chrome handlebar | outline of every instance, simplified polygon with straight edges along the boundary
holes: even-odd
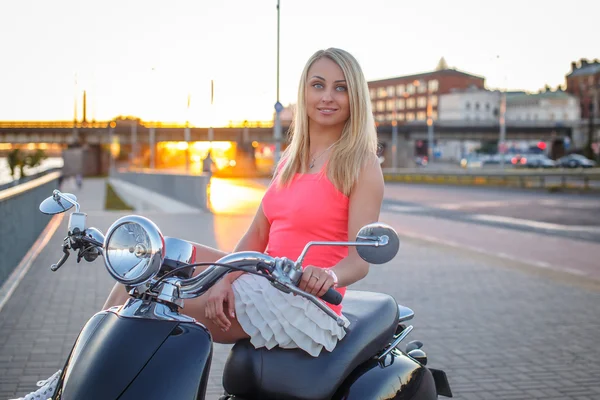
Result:
[[[247,267],[247,271],[257,273],[261,264],[267,268],[274,279],[271,282],[276,288],[284,292],[299,295],[309,300],[337,322],[338,326],[343,326],[344,322],[331,308],[326,305],[317,297],[305,292],[297,287],[302,276],[302,269],[300,264],[286,258],[275,258],[259,252],[249,251],[227,254],[215,263],[222,264],[228,264],[234,267],[242,268]],[[178,299],[196,298],[204,293],[226,274],[235,271],[224,266],[212,265],[195,277],[183,280],[175,278],[166,279],[164,285],[172,285],[178,288]],[[161,288],[161,293],[158,298],[163,300],[177,303],[172,290],[165,288]]]

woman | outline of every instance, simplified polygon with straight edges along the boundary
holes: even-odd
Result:
[[[366,80],[357,61],[347,51],[331,48],[318,51],[308,60],[300,80],[296,112],[291,130],[291,143],[283,154],[275,175],[248,230],[237,245],[234,251],[252,251],[265,252],[273,256],[297,259],[306,243],[313,240],[326,241],[345,241],[354,237],[362,226],[378,220],[383,196],[383,177],[376,153],[377,140]],[[313,304],[302,297],[283,293],[271,286],[268,280],[240,272],[231,272],[199,298],[186,301],[184,312],[206,326],[217,343],[232,343],[249,337],[255,347],[300,348],[316,358],[324,348],[331,352],[346,331]],[[345,287],[367,276],[369,265],[358,256],[354,248],[319,246],[311,249],[304,260],[305,267],[300,288],[319,297],[333,286],[344,295]],[[196,243],[198,260],[215,261],[227,253]],[[116,285],[103,308],[124,304],[128,296],[121,285]],[[341,317],[341,306],[329,305]]]

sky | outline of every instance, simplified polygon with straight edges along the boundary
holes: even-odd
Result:
[[[147,121],[189,122],[195,126],[220,126],[230,121],[271,120],[277,96],[277,0],[114,0],[92,1],[70,0],[1,0],[0,5],[0,121],[47,120],[73,120],[77,106],[77,117],[81,120],[83,89],[87,94],[87,119],[107,120],[120,116],[135,116]],[[368,81],[431,71],[443,56],[450,67],[485,77],[487,88],[536,91],[548,84],[553,88],[564,83],[572,62],[584,58],[600,58],[600,48],[596,27],[600,0],[506,0],[502,1],[468,0],[431,0],[427,1],[385,0],[280,0],[280,101],[285,105],[296,101],[299,77],[306,61],[316,50],[332,47],[344,48],[357,58]],[[211,79],[214,83],[214,97],[211,105]]]

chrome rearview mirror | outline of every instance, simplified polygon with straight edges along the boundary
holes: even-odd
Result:
[[[53,195],[47,198],[40,204],[39,209],[42,213],[50,215],[58,214],[67,211],[73,207],[73,206],[77,206],[76,209],[79,213],[79,204],[77,203],[77,199],[75,195],[70,193],[63,193],[58,190],[54,190]]]
[[[399,248],[399,238],[397,233],[391,226],[378,222],[367,225],[360,229],[357,235],[356,242],[362,244],[356,246],[356,250],[362,259],[372,264],[383,264],[388,262],[396,256]]]
[[[322,242],[320,241],[310,242],[306,245],[295,264],[297,269],[300,269],[305,256],[311,246],[355,246],[360,257],[369,263],[374,264],[382,264],[387,262],[394,258],[398,251],[399,247],[399,240],[398,235],[392,227],[383,223],[377,222],[365,226],[359,231],[355,242]]]

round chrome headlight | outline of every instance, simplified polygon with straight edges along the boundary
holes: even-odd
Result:
[[[109,229],[104,242],[104,256],[105,264],[110,274],[118,281],[126,285],[135,286],[145,282],[152,278],[159,272],[164,258],[165,250],[164,238],[157,226],[147,218],[139,216],[126,216],[115,221]]]

